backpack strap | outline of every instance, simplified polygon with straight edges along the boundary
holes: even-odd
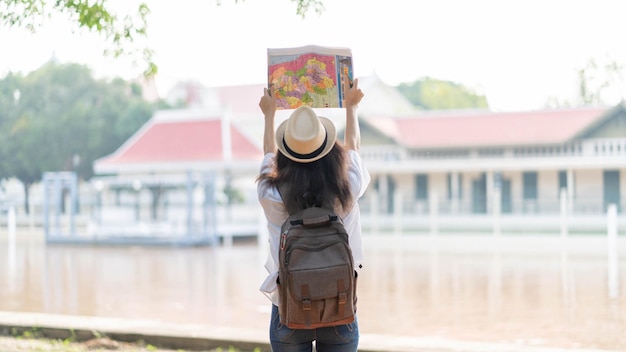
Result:
[[[319,217],[303,219],[291,220],[290,223],[292,226],[301,225],[308,227],[317,227],[326,225],[334,221],[338,221],[338,216],[334,215],[324,215]]]
[[[312,320],[311,313],[312,308],[310,294],[310,289],[308,284],[304,284],[301,286],[302,302],[302,306],[304,313],[305,323],[306,325],[310,325]]]
[[[345,285],[343,279],[338,279],[337,281],[338,297],[338,314],[343,315],[345,311],[347,300],[347,295],[345,291]]]

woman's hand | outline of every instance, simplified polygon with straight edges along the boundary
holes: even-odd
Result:
[[[348,82],[344,83],[344,90],[345,94],[344,98],[345,108],[357,107],[360,102],[364,96],[364,93],[358,87],[358,79],[354,79],[352,88]]]
[[[259,106],[265,117],[267,118],[268,116],[273,117],[276,111],[276,102],[274,98],[272,97],[271,92],[267,89],[269,88],[264,88],[264,94],[261,98],[259,104]]]

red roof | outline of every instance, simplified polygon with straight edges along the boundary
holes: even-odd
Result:
[[[413,148],[437,148],[516,145],[543,144],[554,144],[563,143],[573,138],[604,116],[608,109],[604,108],[590,108],[584,109],[550,110],[523,112],[479,112],[449,113],[440,112],[400,118],[367,118],[368,122],[396,140],[400,144]]]
[[[119,164],[163,162],[216,161],[224,160],[222,144],[222,121],[218,119],[203,119],[180,121],[158,121],[153,118],[115,153],[100,161],[107,164],[114,163]],[[261,150],[256,146],[237,129],[231,125],[230,130],[232,150],[232,160],[256,160],[263,156]]]

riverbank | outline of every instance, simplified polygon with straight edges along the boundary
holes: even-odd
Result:
[[[271,352],[266,336],[260,336],[259,332],[235,327],[214,327],[202,325],[174,324],[156,321],[57,315],[34,313],[0,312],[0,352],[25,351],[52,352],[103,352],[112,350],[122,352],[181,352],[185,351],[204,352]],[[359,352],[559,352],[611,352],[615,349],[599,349],[578,347],[564,348],[542,346],[542,341],[513,343],[509,342],[456,340],[433,337],[417,337],[369,334],[361,334]]]
[[[126,343],[113,340],[107,337],[96,338],[83,342],[73,341],[70,339],[58,340],[60,339],[49,339],[25,335],[14,337],[0,336],[0,351],[6,352],[21,351],[54,352],[108,352],[112,351],[125,352],[180,352],[183,350],[162,349],[140,341],[135,343]],[[219,348],[210,350],[196,352],[214,352],[229,351],[229,348]],[[236,352],[245,352],[247,351],[232,350]]]

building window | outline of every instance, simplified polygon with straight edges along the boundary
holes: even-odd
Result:
[[[523,194],[524,200],[536,200],[538,195],[537,186],[537,172],[523,172]]]
[[[559,171],[558,174],[558,193],[560,198],[561,189],[567,189],[568,185],[567,184],[567,172],[565,171]]]
[[[415,179],[416,181],[416,199],[419,200],[427,200],[428,198],[428,175],[426,174],[417,174]]]
[[[621,212],[621,206],[620,183],[620,170],[604,170],[603,173],[604,202],[605,211],[610,204],[616,204],[618,212]]]

